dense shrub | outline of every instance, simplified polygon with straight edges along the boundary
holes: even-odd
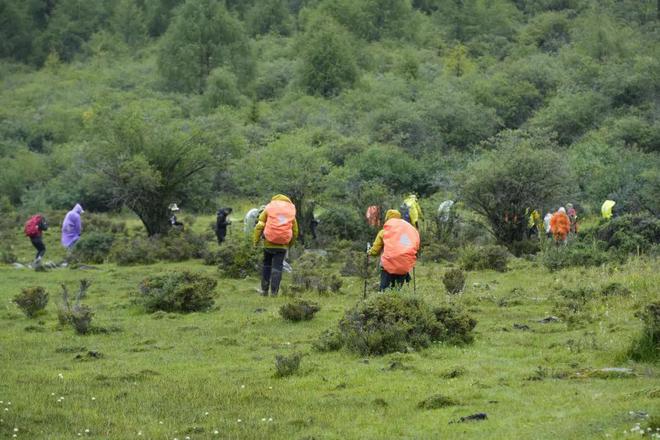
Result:
[[[595,313],[592,301],[595,297],[596,293],[593,289],[581,286],[574,288],[562,288],[556,298],[553,310],[553,313],[566,322],[569,327],[578,327],[593,321],[595,317]]]
[[[490,269],[502,272],[506,271],[509,257],[509,253],[505,247],[494,245],[488,245],[484,246],[467,246],[461,251],[459,259],[460,265],[464,270],[479,270]]]
[[[111,220],[107,216],[95,214],[91,214],[85,213],[84,223],[85,235],[93,232],[95,233],[118,234],[124,234],[126,231],[126,223]]]
[[[288,303],[281,306],[279,310],[280,315],[286,320],[296,322],[306,320],[311,320],[320,309],[318,304],[303,300],[297,300],[297,301]]]
[[[329,210],[325,211],[319,218],[320,223],[318,229],[319,235],[325,239],[330,238],[335,239],[356,240],[360,240],[368,235],[368,227],[358,211],[348,206],[342,205],[338,205]]]
[[[633,343],[629,353],[631,358],[638,361],[657,362],[660,358],[660,302],[657,301],[646,306],[645,310],[638,315],[642,320],[644,325],[641,334]]]
[[[153,264],[157,259],[157,253],[156,244],[154,241],[141,237],[135,237],[133,238],[124,238],[114,241],[109,257],[110,260],[121,266],[148,264]]]
[[[114,241],[108,258],[120,265],[128,265],[151,264],[159,260],[168,261],[184,261],[193,258],[201,258],[208,254],[205,237],[189,231],[172,230],[166,236],[156,235],[149,237],[135,237],[131,238],[125,237]]]
[[[25,314],[29,319],[35,316],[45,309],[46,305],[48,304],[49,296],[43,287],[37,286],[33,287],[23,288],[20,294],[16,295],[13,300],[13,301]]]
[[[463,289],[465,284],[465,274],[462,270],[458,269],[451,269],[443,275],[443,283],[446,289],[449,294],[456,294],[460,293]]]
[[[420,253],[420,258],[423,258],[424,260],[431,261],[438,263],[444,261],[453,261],[456,257],[456,252],[454,251],[448,246],[444,244],[433,241],[428,243],[422,247],[422,251]]]
[[[569,267],[576,266],[588,267],[601,265],[611,260],[611,256],[602,250],[598,243],[590,244],[579,242],[573,242],[566,246],[550,246],[541,254],[541,261],[550,271],[554,271]]]
[[[214,291],[217,281],[200,273],[186,271],[168,273],[145,278],[139,285],[139,291],[136,297],[136,302],[144,306],[145,310],[150,313],[160,310],[167,312],[180,312],[185,313],[197,311],[204,311],[210,309],[214,303]]]
[[[261,256],[262,252],[261,248],[255,247],[247,240],[232,241],[230,240],[223,243],[219,250],[209,253],[205,257],[205,264],[216,264],[224,276],[231,278],[244,278],[248,276],[257,274],[261,263]]]
[[[0,263],[7,264],[12,264],[18,261],[16,254],[14,253],[12,249],[6,249],[1,251],[0,252]]]
[[[435,395],[431,396],[418,403],[418,408],[423,409],[434,409],[443,408],[449,406],[453,406],[459,404],[456,400],[444,395],[440,394]]]
[[[74,247],[71,256],[71,262],[98,264],[103,263],[110,253],[114,241],[114,237],[112,234],[104,232],[90,232],[83,235]]]
[[[650,250],[652,246],[660,243],[660,220],[656,217],[646,214],[628,214],[613,219],[600,226],[597,233],[598,238],[606,243],[608,249],[615,248],[619,252],[625,254],[630,254],[640,252],[646,252]]]
[[[602,287],[601,291],[601,295],[606,296],[629,296],[632,292],[628,288],[617,282],[612,282]]]
[[[313,342],[313,348],[318,351],[323,352],[335,351],[340,349],[344,345],[344,341],[341,333],[333,329],[330,329],[323,332],[317,340]]]
[[[276,372],[275,377],[286,377],[294,374],[298,371],[302,357],[302,353],[295,353],[289,356],[283,355],[276,355],[276,363],[275,361]]]
[[[454,309],[442,308],[434,310],[419,298],[408,297],[391,293],[375,296],[358,304],[347,312],[338,325],[344,343],[350,350],[363,354],[379,355],[394,352],[425,348],[433,342],[468,343],[472,340],[471,332],[477,322]]]
[[[326,258],[314,253],[308,252],[300,257],[296,262],[295,269],[292,275],[292,290],[309,291],[314,290],[319,293],[326,293],[329,291],[334,293],[339,292],[343,284],[343,280],[336,274],[324,268],[328,267],[328,263]]]

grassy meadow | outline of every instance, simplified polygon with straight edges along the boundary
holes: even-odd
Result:
[[[438,438],[551,439],[626,438],[637,423],[654,428],[660,408],[659,365],[631,362],[625,353],[643,325],[634,313],[659,295],[660,275],[657,259],[634,258],[624,265],[550,272],[535,262],[514,258],[505,274],[491,271],[468,272],[465,293],[449,298],[440,280],[448,265],[422,261],[417,268],[417,294],[434,305],[453,301],[477,319],[474,344],[460,347],[437,344],[427,350],[366,358],[344,350],[322,354],[311,347],[325,329],[334,328],[346,310],[362,299],[362,280],[345,277],[341,293],[324,296],[309,292],[301,296],[321,304],[321,310],[312,321],[292,323],[281,318],[277,310],[290,298],[261,298],[255,291],[259,279],[223,279],[215,266],[204,266],[200,260],[129,267],[104,264],[90,270],[56,269],[43,273],[0,265],[0,413],[0,438],[49,439],[91,438],[204,439],[335,439]],[[209,312],[185,314],[163,313],[147,314],[131,302],[131,295],[145,276],[177,269],[195,270],[218,278],[216,304]],[[106,331],[81,336],[57,323],[57,307],[63,282],[73,291],[83,277],[92,281],[85,303],[95,310],[93,325]],[[558,292],[563,288],[589,287],[597,291],[611,282],[619,282],[633,292],[628,296],[596,296],[574,321],[538,322],[557,313]],[[51,296],[45,314],[28,320],[11,300],[24,286],[44,286]],[[299,373],[285,378],[275,378],[275,355],[303,353]],[[447,396],[458,404],[437,409],[419,409],[418,403],[438,393]],[[47,260],[61,257],[57,231],[47,232]],[[26,238],[15,248],[20,261],[30,260],[32,251]],[[461,417],[480,412],[487,413],[487,420],[452,424]],[[613,367],[631,368],[634,374],[604,373],[596,370]],[[208,227],[211,218],[199,218],[194,227],[199,230]],[[240,224],[233,225],[230,239],[240,233]],[[404,289],[400,295],[413,295],[412,289]],[[286,273],[282,286],[290,284]]]

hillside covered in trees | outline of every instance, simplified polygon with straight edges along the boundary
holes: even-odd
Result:
[[[300,208],[312,200],[324,206],[344,205],[346,218],[357,218],[367,205],[397,199],[405,192],[473,200],[469,194],[487,186],[480,178],[502,171],[495,185],[507,176],[506,161],[513,161],[521,177],[511,176],[521,186],[531,180],[546,188],[535,202],[546,210],[559,200],[574,200],[586,210],[597,210],[604,198],[614,198],[624,210],[660,213],[660,6],[651,0],[153,0],[0,0],[0,157],[3,164],[0,183],[3,208],[25,211],[68,208],[78,201],[92,211],[107,211],[126,206],[142,217],[160,217],[173,200],[189,211],[212,210],[220,196],[265,199],[275,191],[288,193]]]

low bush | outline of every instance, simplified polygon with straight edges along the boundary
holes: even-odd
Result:
[[[443,275],[443,283],[448,293],[454,295],[460,293],[463,289],[465,285],[465,274],[462,270],[458,269],[451,269]]]
[[[218,265],[218,267],[223,276],[231,278],[244,278],[251,275],[258,275],[261,262],[263,249],[252,246],[249,240],[230,241],[232,240],[223,243],[219,250],[210,253],[205,256],[205,263]]]
[[[202,274],[185,271],[168,273],[145,278],[140,284],[136,302],[140,304],[150,313],[160,310],[167,312],[180,312],[184,313],[209,310],[214,304],[214,290],[217,284],[216,280]]]
[[[435,395],[431,396],[418,403],[418,408],[423,409],[435,409],[458,405],[458,403],[456,400],[444,395],[440,394]]]
[[[331,329],[330,329],[323,332],[317,340],[313,342],[313,348],[318,351],[323,352],[335,351],[340,349],[344,345],[344,341],[341,332]]]
[[[616,282],[612,282],[602,287],[601,292],[600,290],[601,295],[606,296],[628,296],[632,294],[630,290],[621,284]]]
[[[9,249],[5,249],[1,251],[0,252],[0,263],[7,264],[12,264],[18,261],[18,259],[16,255],[11,248]]]
[[[606,248],[609,249],[615,248],[617,252],[626,255],[631,254],[648,252],[653,246],[660,244],[660,219],[649,214],[640,213],[636,214],[626,214],[606,222],[599,227],[597,233],[597,238],[606,243]]]
[[[276,360],[275,364],[276,370],[275,376],[280,378],[290,376],[294,374],[299,370],[300,364],[302,357],[302,353],[295,353],[289,356],[283,355],[276,355]]]
[[[166,235],[161,236],[124,238],[115,241],[110,252],[109,259],[120,265],[129,265],[152,264],[157,261],[184,261],[193,258],[205,258],[208,253],[206,239],[202,236],[189,231],[172,230]]]
[[[427,261],[432,261],[438,263],[444,261],[454,261],[456,258],[456,252],[446,245],[441,243],[435,242],[431,242],[422,247],[422,250],[419,257]]]
[[[86,234],[93,233],[118,234],[125,234],[127,230],[125,222],[114,221],[103,215],[90,213],[86,213],[84,221],[85,231]]]
[[[640,361],[657,363],[660,358],[660,300],[647,305],[644,310],[636,315],[643,321],[643,327],[641,333],[634,341],[629,351],[629,355],[633,360]]]
[[[589,244],[582,242],[573,242],[566,246],[548,246],[541,255],[541,262],[551,271],[555,271],[569,267],[576,266],[586,267],[599,266],[612,260],[612,257],[606,252],[602,250],[598,243]]]
[[[110,260],[121,266],[154,264],[157,260],[157,250],[155,242],[142,237],[135,237],[133,238],[124,238],[114,241],[109,257]]]
[[[83,235],[73,248],[70,258],[71,262],[79,263],[102,264],[109,255],[114,241],[114,234],[103,232],[91,232]]]
[[[326,258],[315,253],[307,252],[302,255],[296,262],[295,269],[292,275],[292,290],[305,291],[315,291],[322,294],[329,292],[338,293],[343,285],[343,281],[337,274],[323,268],[328,267],[328,262]]]
[[[585,287],[578,287],[573,289],[565,288],[560,290],[555,302],[553,313],[566,322],[569,328],[579,327],[594,320],[596,315],[594,308],[591,302],[596,297],[596,293],[593,289]]]
[[[16,295],[13,300],[13,301],[23,312],[28,318],[33,318],[42,312],[48,304],[49,296],[43,287],[37,286],[33,287],[23,288],[20,294]]]
[[[506,271],[509,258],[509,253],[505,247],[496,245],[488,245],[484,246],[468,246],[462,249],[459,260],[461,267],[465,270],[481,270],[490,269],[502,272]]]
[[[368,226],[358,211],[347,206],[341,205],[337,205],[333,209],[325,211],[319,218],[318,234],[325,239],[339,239],[357,241],[364,241],[369,235],[369,231]]]
[[[541,249],[541,242],[536,238],[531,238],[513,242],[508,244],[508,248],[511,252],[511,253],[517,257],[521,257],[525,255],[533,255],[538,253]]]
[[[449,308],[439,308],[434,310],[419,298],[409,297],[394,293],[386,293],[371,298],[358,304],[347,312],[338,325],[344,344],[351,350],[364,355],[380,355],[393,352],[401,352],[413,349],[423,349],[433,342],[468,343],[472,340],[471,332],[476,324],[474,320],[460,312]]]
[[[297,322],[305,320],[311,320],[320,309],[318,304],[302,300],[298,300],[296,301],[282,305],[279,310],[280,315],[286,320]]]
[[[78,293],[77,291],[75,298],[75,304],[71,306],[69,300],[69,293],[66,285],[62,284],[62,302],[58,308],[58,320],[61,325],[71,324],[77,334],[87,334],[93,329],[91,324],[94,314],[93,310],[87,305],[81,304],[80,300],[86,296],[91,283],[84,279],[80,281]]]
[[[344,260],[343,265],[340,271],[341,276],[354,276],[364,278],[366,273],[369,273],[369,267],[367,263],[367,254],[364,252],[360,252],[348,250],[344,254]]]

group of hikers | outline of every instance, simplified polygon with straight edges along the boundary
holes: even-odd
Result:
[[[414,270],[420,245],[419,226],[424,217],[416,195],[409,194],[398,209],[387,210],[382,223],[380,207],[376,205],[367,207],[366,216],[367,223],[375,228],[380,228],[373,243],[367,247],[367,256],[380,256],[380,290],[399,288],[411,279],[410,272]],[[299,237],[299,230],[294,203],[286,195],[276,194],[266,205],[248,210],[244,219],[244,232],[252,235],[252,241],[255,248],[263,239],[263,266],[259,293],[264,296],[278,296],[283,270],[291,270],[285,260],[289,249]],[[530,237],[544,230],[547,236],[553,236],[556,243],[566,243],[569,234],[578,232],[578,216],[575,207],[570,203],[554,212],[548,212],[542,219],[539,209],[527,210]],[[61,243],[69,252],[80,238],[82,229],[81,214],[85,212],[80,204],[76,204],[64,217],[61,230]],[[35,264],[42,260],[46,250],[42,236],[48,225],[44,216],[39,214],[31,217],[25,225],[24,231],[37,251]],[[218,243],[222,244],[226,237],[232,208],[220,208],[217,212],[215,231]],[[437,215],[440,222],[447,222],[451,218],[454,201],[446,199],[438,208]],[[602,216],[607,219],[613,217],[615,201],[606,200],[601,207]],[[178,206],[174,203],[169,206],[171,227],[184,228],[177,218]],[[319,223],[312,214],[311,231],[316,239],[315,226]]]

